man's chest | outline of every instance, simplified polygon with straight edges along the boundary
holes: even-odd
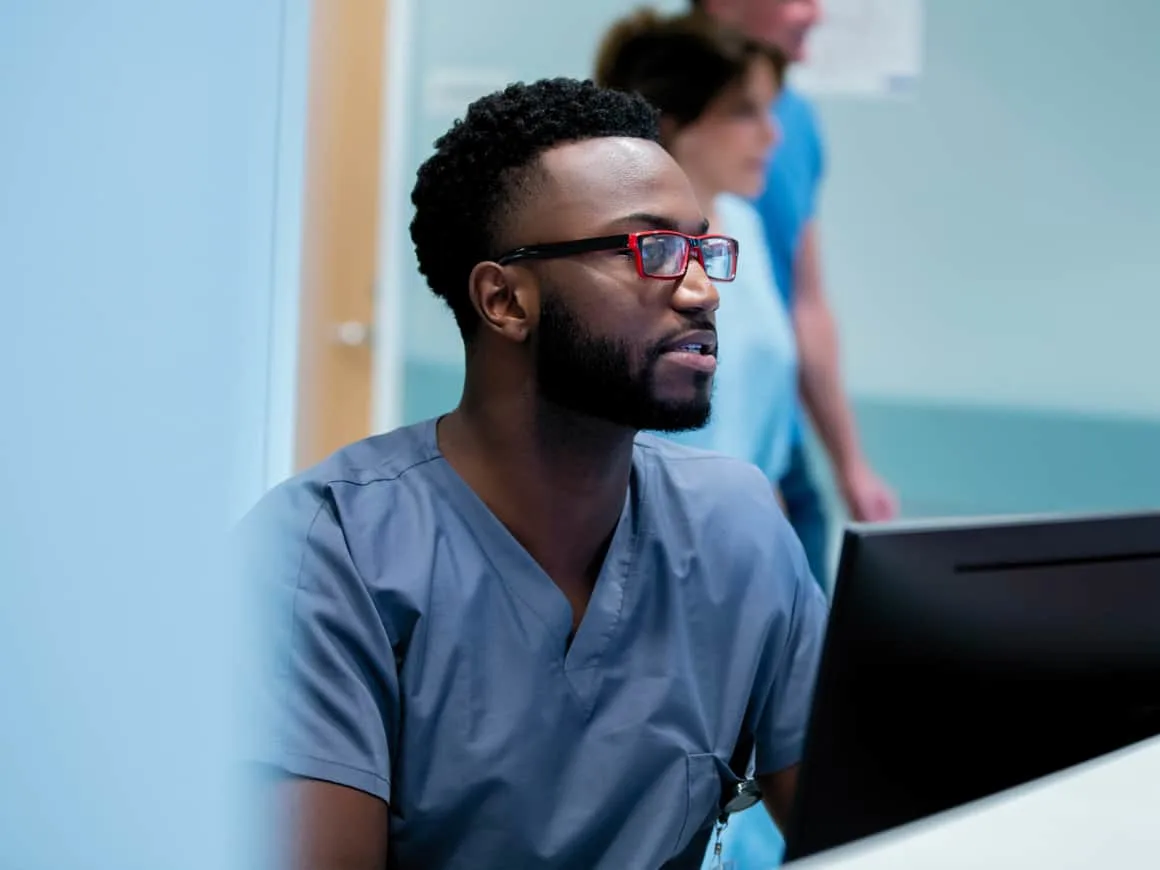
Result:
[[[685,597],[655,577],[642,577],[635,571],[602,574],[579,615],[567,597],[544,576],[518,576],[482,565],[474,578],[460,572],[450,584],[443,573],[430,578],[434,590],[397,665],[404,726],[416,735],[437,735],[472,746],[481,741],[493,752],[508,751],[520,756],[529,749],[527,733],[545,728],[578,744],[595,732],[639,729],[653,723],[690,736],[692,743],[706,739],[717,710],[728,706],[726,673],[747,668],[726,639],[728,627],[705,610],[690,614]]]
[[[436,838],[493,824],[505,832],[491,849],[548,857],[574,854],[605,837],[604,851],[628,848],[619,838],[620,821],[644,810],[652,816],[650,837],[658,837],[649,854],[668,855],[712,811],[749,699],[745,682],[729,675],[748,670],[726,643],[712,643],[708,626],[684,613],[684,603],[671,596],[636,596],[631,589],[595,589],[572,644],[567,643],[569,622],[546,619],[511,590],[511,578],[491,575],[453,595],[447,589],[432,596],[431,610],[418,620],[408,653],[399,666],[399,735],[392,763],[392,808],[397,814],[393,838],[423,851]]]

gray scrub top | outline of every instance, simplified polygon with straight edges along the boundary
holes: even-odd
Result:
[[[775,772],[799,761],[828,608],[766,479],[756,467],[642,434],[636,439],[629,493],[590,603],[571,645],[572,611],[561,591],[441,456],[432,420],[356,443],[269,493],[245,521],[258,558],[249,568],[275,598],[265,600],[264,614],[277,646],[260,685],[272,728],[257,759],[292,775],[334,782],[378,796],[390,804],[390,865],[407,870],[478,870],[482,868],[653,868],[698,865],[730,771],[728,764],[743,730],[753,739],[757,772]]]

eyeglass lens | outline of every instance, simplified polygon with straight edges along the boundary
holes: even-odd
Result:
[[[674,234],[658,234],[640,238],[639,248],[643,273],[651,276],[665,278],[678,277],[684,274],[689,253],[690,241],[683,236]],[[733,246],[728,239],[709,238],[701,240],[700,244],[706,272],[709,278],[719,280],[730,280],[735,270]]]

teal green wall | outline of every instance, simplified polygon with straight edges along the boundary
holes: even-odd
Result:
[[[825,99],[818,108],[830,147],[821,216],[829,290],[842,328],[845,372],[869,455],[901,493],[905,513],[914,516],[1160,507],[1160,200],[1160,51],[1160,1],[1136,0],[1094,4],[1087,0],[930,0],[926,5],[925,67],[914,99],[888,101]],[[527,0],[504,0],[502,17],[488,16],[460,0],[433,0],[419,14],[419,74],[444,65],[478,66],[524,78],[553,73],[583,74],[600,31],[612,16],[634,5],[620,2],[548,5]],[[407,287],[406,419],[413,420],[450,409],[459,394],[460,345],[449,317],[416,277]],[[415,166],[450,118],[428,107],[412,144]],[[499,39],[519,21],[520,51],[493,53],[489,33]]]
[[[1041,411],[861,400],[855,404],[866,446],[884,475],[900,488],[905,513],[914,516],[1029,513],[1060,511],[1111,511],[1160,507],[1160,422]]]

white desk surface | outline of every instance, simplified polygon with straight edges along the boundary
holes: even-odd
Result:
[[[795,870],[959,870],[969,868],[1035,870],[1158,870],[1160,866],[1160,737],[1020,787],[877,836],[786,865]]]

